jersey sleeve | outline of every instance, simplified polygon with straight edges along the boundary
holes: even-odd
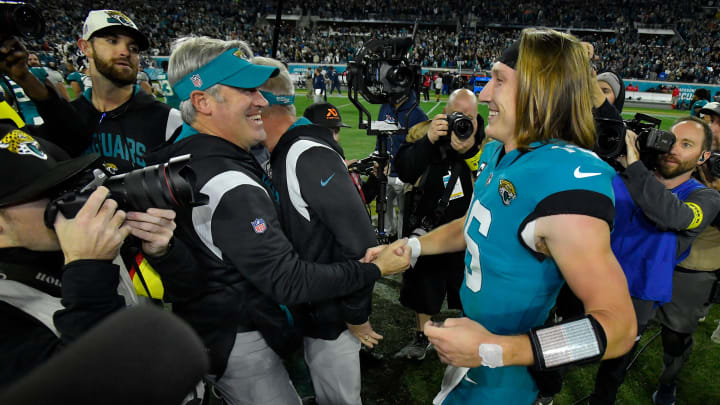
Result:
[[[518,236],[522,244],[532,252],[540,260],[545,257],[534,249],[534,224],[537,219],[548,216],[566,214],[583,215],[597,218],[606,222],[611,230],[613,227],[615,215],[612,181],[616,173],[610,166],[590,151],[573,145],[560,144],[546,147],[551,149],[538,164],[532,165],[538,190],[543,190],[538,195],[534,210],[523,221],[518,230]]]
[[[353,260],[331,264],[319,264],[302,261],[283,233],[273,202],[264,188],[250,181],[227,190],[223,190],[221,185],[214,184],[209,187],[203,187],[202,192],[208,195],[210,199],[209,209],[216,205],[210,216],[212,220],[210,232],[213,243],[222,253],[223,259],[230,261],[251,283],[263,293],[281,304],[294,304],[338,297],[359,289],[373,282],[380,277],[380,270],[373,264],[366,264]]]

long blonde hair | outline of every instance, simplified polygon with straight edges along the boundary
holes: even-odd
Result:
[[[592,112],[591,86],[594,80],[586,49],[576,37],[548,29],[535,29],[529,28],[522,31],[519,53],[516,69],[518,77],[518,94],[516,110],[517,123],[515,129],[518,148],[527,149],[533,142],[561,139],[591,150],[594,145],[596,133]]]

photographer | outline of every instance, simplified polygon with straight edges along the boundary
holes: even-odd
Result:
[[[419,236],[441,225],[463,216],[467,209],[472,196],[474,173],[477,169],[478,147],[484,136],[484,129],[477,124],[482,121],[477,112],[477,102],[473,93],[466,89],[458,89],[451,94],[442,114],[436,115],[433,120],[420,123],[411,128],[405,143],[400,147],[395,162],[399,177],[404,182],[415,186],[404,196],[405,204],[403,223],[403,235]],[[423,332],[424,324],[440,311],[443,301],[447,295],[449,308],[462,309],[458,296],[464,273],[464,255],[461,251],[447,254],[421,257],[411,269],[404,273],[400,296],[401,304],[415,312],[417,323],[413,341],[396,353],[395,357],[421,360],[425,357],[429,342]],[[457,112],[461,113],[472,122],[469,135],[464,133],[465,138],[459,138],[455,132],[448,133],[448,117]]]
[[[108,188],[100,187],[91,194],[74,219],[67,219],[59,213],[52,229],[45,226],[44,213],[54,191],[97,161],[97,155],[89,155],[69,160],[57,160],[56,156],[65,156],[60,148],[3,123],[0,130],[0,171],[10,173],[0,187],[0,317],[4,321],[0,333],[0,387],[14,381],[45,361],[109,315],[125,306],[124,296],[132,301],[135,293],[120,282],[122,270],[113,263],[125,238],[131,234],[143,239],[146,254],[163,256],[167,251],[174,226],[172,211],[162,210],[152,213],[127,213],[117,209],[117,202],[107,198]]]
[[[673,270],[677,264],[687,257],[692,242],[714,219],[720,209],[720,195],[692,178],[692,172],[709,158],[712,139],[711,130],[704,121],[695,117],[682,117],[670,129],[676,140],[670,152],[656,157],[657,170],[649,171],[640,159],[635,133],[629,130],[626,136],[627,154],[627,168],[612,181],[616,200],[616,216],[612,242],[613,251],[621,264],[626,276],[636,316],[638,336],[642,334],[655,312],[656,306],[670,301],[673,293]],[[634,347],[629,353],[616,359],[602,362],[597,375],[595,388],[590,400],[590,404],[612,404],[626,374],[626,368],[635,351]]]
[[[701,116],[707,122],[711,129],[713,135],[712,148],[713,151],[717,151],[720,150],[720,102],[713,102],[705,105],[700,111]]]

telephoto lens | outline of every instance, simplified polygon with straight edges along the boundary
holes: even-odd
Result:
[[[39,11],[23,2],[15,1],[0,1],[0,32],[4,33],[11,36],[17,36],[27,38],[34,38],[39,39],[44,35],[45,27],[45,23]]]
[[[447,117],[448,125],[448,133],[454,132],[457,138],[461,140],[467,139],[473,134],[474,130],[472,119],[466,115],[460,112],[455,112]]]

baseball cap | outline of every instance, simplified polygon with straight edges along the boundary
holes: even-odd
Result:
[[[216,84],[221,84],[233,87],[249,89],[257,88],[263,84],[271,77],[276,76],[279,72],[278,68],[270,66],[254,64],[243,58],[241,52],[237,47],[224,52],[206,64],[177,81],[172,88],[181,100],[190,99],[190,94],[195,90],[204,90]]]
[[[89,13],[83,25],[82,39],[88,40],[94,35],[98,34],[102,30],[110,28],[118,27],[125,30],[130,36],[134,37],[141,50],[146,50],[149,46],[149,42],[146,36],[140,32],[134,22],[122,12],[114,10],[92,10]]]
[[[8,174],[0,185],[0,207],[8,206],[26,202],[39,198],[46,192],[86,169],[98,160],[99,154],[91,154],[72,159],[67,159],[67,154],[57,146],[47,141],[34,137],[4,120],[0,122],[0,172]]]
[[[716,102],[712,102],[705,104],[699,111],[699,113],[704,114],[712,113],[713,114],[720,116],[720,103]]]
[[[308,107],[303,114],[303,116],[315,124],[330,128],[334,128],[343,127],[350,128],[350,126],[342,122],[341,116],[338,109],[333,105],[329,103],[314,103]]]

